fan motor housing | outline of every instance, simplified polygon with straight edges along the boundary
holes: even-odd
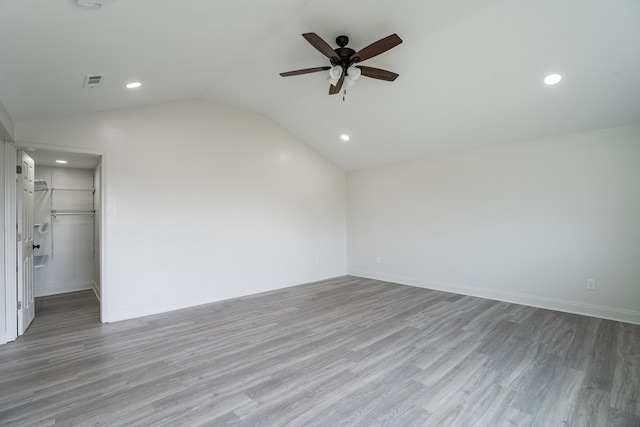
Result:
[[[355,55],[355,50],[345,47],[339,47],[334,50],[336,53],[342,60],[346,59],[348,60],[354,53]]]
[[[341,35],[336,38],[336,43],[339,47],[334,50],[340,59],[337,61],[332,61],[332,65],[340,65],[346,70],[350,64],[350,58],[355,54],[355,50],[354,50],[345,46],[349,43],[349,37],[345,35]]]

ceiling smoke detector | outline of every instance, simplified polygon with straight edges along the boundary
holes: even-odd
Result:
[[[103,6],[104,4],[104,0],[77,0],[78,5],[84,7],[95,8],[99,8]]]

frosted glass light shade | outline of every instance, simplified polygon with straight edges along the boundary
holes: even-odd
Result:
[[[350,87],[354,85],[356,83],[355,79],[354,79],[349,75],[347,75],[344,80],[346,87]]]
[[[341,66],[337,65],[336,65],[329,70],[329,76],[327,80],[328,80],[331,85],[335,86],[339,80],[342,74],[343,70]]]
[[[337,65],[329,69],[329,76],[332,78],[337,79],[335,80],[339,79],[342,74],[343,70],[341,66]]]
[[[361,73],[361,69],[353,65],[347,69],[347,74],[354,82],[360,77]]]

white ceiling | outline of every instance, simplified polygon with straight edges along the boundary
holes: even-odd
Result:
[[[640,0],[353,0],[106,0],[102,9],[81,9],[74,0],[1,0],[0,5],[0,98],[16,123],[62,115],[71,115],[183,99],[199,98],[267,115],[346,170],[412,159],[438,151],[510,142],[640,122]],[[327,60],[300,36],[305,32],[315,32],[335,47],[335,37],[343,33],[351,38],[349,46],[357,50],[391,33],[398,33],[405,43],[363,64],[397,72],[401,75],[393,84],[364,77],[348,91],[346,102],[339,96],[327,96],[328,84],[323,73],[281,78],[279,72],[328,64]],[[81,89],[85,74],[105,73],[104,85],[95,89]],[[541,80],[552,71],[564,75],[557,86],[546,87]],[[140,79],[144,87],[134,91],[125,90],[124,83]],[[353,137],[346,145],[339,140],[341,132]]]

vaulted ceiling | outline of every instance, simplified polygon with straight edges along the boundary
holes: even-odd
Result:
[[[0,5],[0,98],[15,123],[59,116],[82,114],[176,100],[198,98],[267,115],[345,170],[413,159],[439,151],[504,143],[640,122],[640,1],[634,0],[391,0],[106,0],[100,9],[79,8],[75,0],[1,0]],[[328,86],[324,72],[282,79],[278,72],[327,65],[328,61],[300,36],[314,31],[333,46],[338,35],[350,36],[349,46],[357,50],[391,33],[398,33],[404,43],[364,64],[394,71],[401,75],[392,83],[362,77],[345,96],[327,96]],[[102,73],[105,81],[95,89],[82,89],[85,74]],[[546,86],[542,80],[549,73],[560,73],[564,78],[556,86]],[[141,80],[142,88],[127,91],[125,83]],[[352,137],[347,144],[339,139],[344,132]]]

